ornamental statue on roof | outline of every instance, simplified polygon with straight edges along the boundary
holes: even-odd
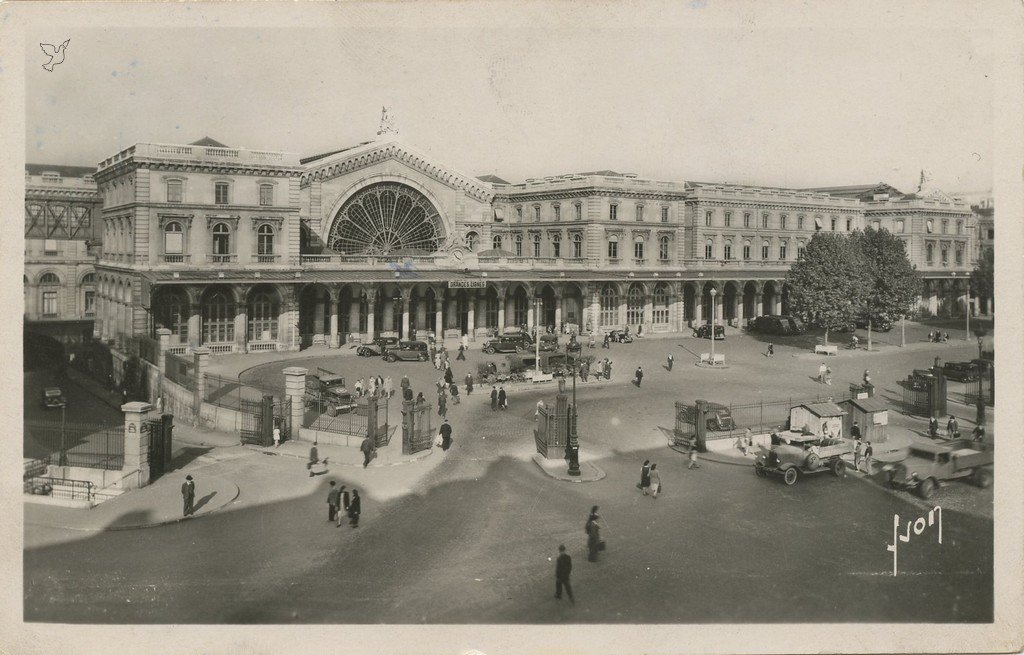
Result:
[[[390,110],[387,106],[382,106],[382,110],[379,128],[377,133],[377,137],[383,137],[389,134],[397,135],[398,131],[395,125],[393,115],[390,114]]]

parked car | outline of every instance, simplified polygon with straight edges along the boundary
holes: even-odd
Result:
[[[778,316],[758,316],[749,323],[749,329],[756,332],[775,335],[786,335],[793,334],[793,328],[788,320],[783,320]]]
[[[944,375],[947,379],[961,382],[967,382],[975,380],[980,377],[981,372],[977,365],[972,362],[948,362],[943,365],[943,371]]]
[[[889,471],[889,483],[895,488],[915,490],[921,498],[927,499],[943,480],[966,478],[979,487],[986,488],[992,484],[993,474],[991,466],[994,460],[994,452],[990,447],[967,439],[957,439],[946,443],[915,442],[911,445],[907,458]]]
[[[543,352],[551,352],[559,350],[558,336],[554,334],[545,334],[540,337],[539,349]]]
[[[427,343],[422,341],[401,341],[395,346],[387,348],[384,355],[385,360],[392,363],[399,360],[406,361],[418,361],[423,362],[429,359]]]
[[[712,327],[711,324],[703,324],[693,329],[693,335],[698,338],[707,339],[711,338]],[[725,331],[723,325],[714,325],[714,340],[725,340]]]
[[[317,405],[330,416],[355,411],[357,404],[345,385],[345,380],[343,376],[324,372],[320,374],[308,374],[306,378],[306,394],[307,404],[311,406]]]
[[[788,322],[791,334],[804,334],[807,330],[806,326],[802,320],[796,316],[780,315],[778,317],[780,321]]]
[[[713,431],[726,431],[735,429],[736,427],[730,411],[728,407],[717,403],[708,403],[709,411],[707,415],[706,424],[707,429]]]
[[[921,391],[928,390],[931,386],[932,382],[935,377],[931,369],[914,369],[908,377],[907,383],[911,390]]]
[[[623,330],[612,330],[608,333],[610,341],[620,343],[633,343],[633,335]]]
[[[41,405],[44,409],[53,408],[67,408],[67,401],[62,391],[59,387],[44,387],[41,393]]]
[[[533,344],[532,340],[526,335],[522,334],[505,334],[484,342],[482,349],[488,354],[518,352],[522,352],[531,348]]]
[[[823,438],[818,435],[786,431],[772,435],[772,444],[768,453],[759,455],[755,461],[755,473],[762,478],[769,474],[781,475],[786,485],[795,485],[802,475],[831,471],[836,477],[844,477],[847,468],[841,457],[846,454],[851,454],[854,449],[854,441],[840,438]]]
[[[399,339],[396,337],[381,337],[374,339],[371,343],[360,345],[356,351],[356,355],[367,357],[384,355],[387,349],[395,346],[399,344]]]

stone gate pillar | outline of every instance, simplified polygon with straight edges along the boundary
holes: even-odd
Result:
[[[193,407],[197,421],[200,419],[202,403],[205,397],[205,374],[209,366],[211,351],[205,347],[201,346],[194,349],[193,353],[195,380],[195,389],[193,399]]]
[[[290,400],[291,426],[291,433],[290,438],[295,440],[299,438],[300,429],[304,426],[305,402],[305,394],[307,369],[299,367],[289,367],[282,370],[285,377],[285,395]]]
[[[148,485],[150,477],[149,464],[149,439],[148,426],[145,420],[145,415],[152,410],[152,404],[141,402],[131,402],[120,406],[124,416],[124,457],[123,462],[121,488],[125,490],[137,489]]]
[[[170,341],[171,331],[167,328],[158,328],[156,331],[159,343],[157,366],[161,378],[164,376],[166,368],[166,355],[167,351],[170,346]]]

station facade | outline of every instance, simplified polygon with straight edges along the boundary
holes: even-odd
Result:
[[[310,157],[228,147],[208,139],[188,145],[138,143],[100,162],[94,176],[100,200],[103,248],[96,264],[96,335],[109,340],[169,328],[177,350],[203,345],[215,352],[290,350],[321,343],[334,347],[387,334],[409,339],[430,334],[482,336],[522,325],[600,331],[630,326],[634,332],[681,332],[712,319],[739,327],[756,315],[787,312],[786,273],[816,231],[847,232],[868,227],[885,228],[900,238],[926,282],[919,309],[934,314],[962,315],[969,303],[967,280],[974,264],[975,227],[970,206],[937,191],[927,195],[905,194],[885,184],[824,189],[784,189],[651,180],[607,170],[509,183],[494,176],[474,177],[460,172],[399,141],[385,138]]]

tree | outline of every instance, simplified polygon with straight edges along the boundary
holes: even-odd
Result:
[[[810,323],[825,329],[825,342],[827,345],[829,331],[847,326],[852,322],[863,302],[865,292],[864,267],[857,252],[851,245],[851,240],[844,235],[828,232],[817,232],[805,248],[803,257],[793,265],[788,273],[786,281],[789,286],[789,304],[793,312],[801,316]]]
[[[864,268],[863,278],[866,285],[863,303],[857,312],[857,317],[874,325],[890,324],[909,313],[911,306],[922,293],[923,283],[919,274],[909,260],[902,240],[884,229],[876,230],[870,227],[863,231],[855,231],[849,238]]]
[[[985,248],[977,262],[975,267],[970,276],[970,285],[972,293],[978,298],[993,298],[994,288],[994,248]]]

